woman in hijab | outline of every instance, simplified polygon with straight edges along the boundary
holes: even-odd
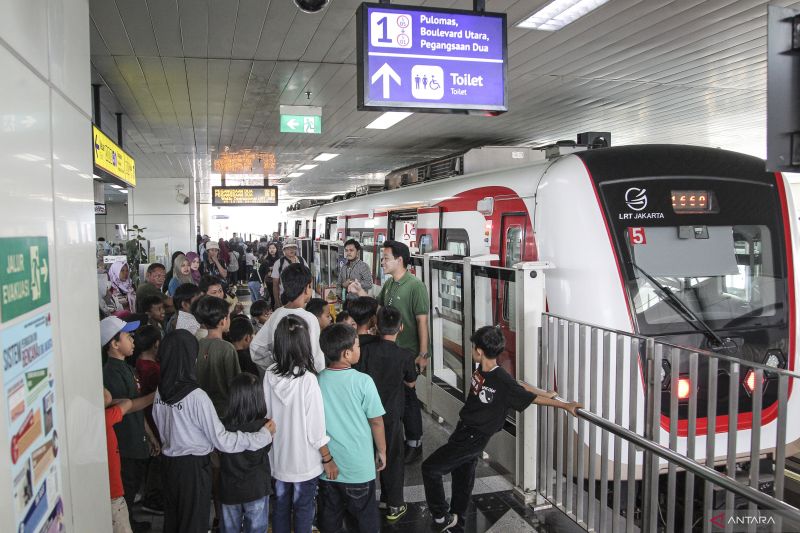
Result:
[[[187,283],[196,284],[191,275],[191,269],[189,261],[185,255],[179,254],[173,261],[173,277],[170,282],[167,293],[170,297],[174,296],[175,292],[180,285]]]
[[[116,261],[110,268],[108,273],[111,284],[112,294],[120,304],[122,309],[128,311],[136,310],[135,291],[130,275],[130,269],[126,261]]]
[[[224,453],[234,453],[259,450],[272,442],[272,434],[275,430],[274,422],[270,421],[256,433],[228,432],[220,421],[209,397],[199,386],[196,375],[196,363],[199,347],[197,339],[188,331],[177,330],[165,336],[159,347],[158,354],[161,364],[161,378],[153,405],[153,417],[162,439],[162,461],[165,504],[164,533],[205,533],[208,529],[211,494],[211,475],[210,454],[215,448]]]
[[[114,315],[116,313],[123,310],[122,309],[121,305],[113,295],[111,290],[112,286],[110,281],[104,274],[102,278],[98,278],[99,307],[103,318]]]
[[[200,256],[194,252],[190,252],[185,255],[190,264],[190,273],[194,284],[199,285],[201,274],[200,270],[201,262]]]

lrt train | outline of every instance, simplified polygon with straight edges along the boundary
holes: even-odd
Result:
[[[676,145],[640,145],[581,151],[546,161],[425,182],[287,212],[286,234],[321,240],[341,241],[354,236],[364,244],[364,256],[380,285],[380,243],[387,238],[402,240],[420,252],[447,250],[464,257],[495,253],[506,267],[521,261],[549,261],[555,266],[546,273],[546,299],[549,312],[578,321],[686,346],[715,349],[713,337],[725,339],[726,355],[792,370],[798,365],[796,297],[798,289],[794,275],[793,252],[799,229],[786,179],[779,173],[765,172],[764,160],[723,150]],[[768,427],[777,417],[777,387],[765,387],[763,392],[762,443],[776,442]],[[706,427],[703,389],[688,390],[698,396],[698,416],[695,437],[695,459],[704,460]],[[670,414],[669,401],[663,401],[659,442],[668,444],[671,415],[679,416],[679,437],[687,436],[687,409]],[[722,437],[728,429],[727,377],[720,374],[715,434]],[[740,386],[737,428],[744,432],[752,426],[752,390]],[[715,333],[701,330],[659,290],[664,286]],[[786,444],[800,441],[800,420],[788,420]],[[799,393],[789,388],[788,413],[800,409]],[[737,439],[737,456],[749,453],[750,438]],[[447,349],[456,357],[464,357],[459,336]],[[726,439],[717,438],[715,457],[727,455]],[[505,312],[492,317],[512,336]],[[700,382],[708,383],[708,366],[700,360]],[[512,374],[515,366],[512,352],[503,364]],[[501,300],[509,294],[498,289],[491,296]],[[679,439],[678,451],[686,453],[686,439]],[[331,261],[316,268],[335,269]],[[641,411],[645,398],[637,398],[637,407]]]

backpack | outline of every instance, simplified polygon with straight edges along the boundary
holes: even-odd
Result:
[[[239,267],[239,256],[238,252],[234,251],[229,251],[229,262],[227,266],[228,271],[234,272],[238,271]]]
[[[282,255],[278,261],[278,272],[279,277],[285,267],[292,264],[289,259]],[[302,265],[308,266],[304,258],[299,257],[299,264],[304,264]]]

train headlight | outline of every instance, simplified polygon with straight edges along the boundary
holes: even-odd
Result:
[[[786,359],[783,353],[780,349],[772,349],[767,351],[763,363],[765,365],[774,368],[785,368],[786,364]]]
[[[681,377],[678,379],[677,390],[678,400],[687,400],[692,393],[691,380],[687,377]]]

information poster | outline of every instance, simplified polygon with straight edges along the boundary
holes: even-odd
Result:
[[[53,337],[50,310],[46,308],[43,312],[0,330],[0,345],[3,355],[3,389],[6,396],[9,441],[6,448],[11,469],[13,506],[18,533],[64,532],[63,518],[64,512],[61,497],[61,480],[58,455],[59,447],[56,422]]]

